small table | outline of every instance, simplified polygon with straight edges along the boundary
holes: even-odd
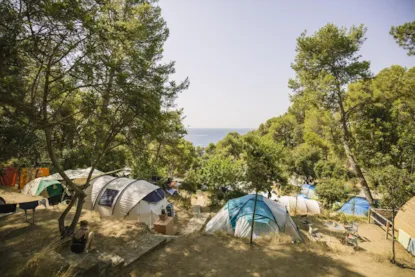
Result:
[[[154,230],[155,232],[167,235],[174,235],[174,218],[172,217],[166,217],[164,220],[158,219],[154,222]]]

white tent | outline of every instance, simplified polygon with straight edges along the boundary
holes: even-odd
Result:
[[[314,200],[303,198],[305,197],[297,196],[298,197],[290,196],[282,196],[277,200],[281,203],[286,206],[287,210],[292,214],[320,214],[320,208],[318,202]]]
[[[87,196],[83,205],[84,208],[99,212],[102,217],[130,220],[137,220],[143,222],[152,227],[154,222],[161,213],[162,208],[165,208],[169,204],[165,198],[163,190],[156,186],[148,182],[141,180],[137,180],[124,177],[114,177],[106,175],[95,178],[90,185],[86,190]]]
[[[251,230],[252,214],[253,214],[255,199],[255,195],[251,194],[242,197],[229,200],[226,204],[206,225],[206,232],[211,233],[218,231],[223,231],[239,237],[249,237]],[[254,238],[271,233],[285,233],[290,236],[295,241],[301,240],[297,227],[284,206],[261,195],[258,195],[257,204],[255,211],[255,221],[253,233]]]
[[[46,197],[50,197],[55,195],[62,194],[64,188],[60,182],[58,180],[50,179],[49,180],[44,177],[39,177],[35,179],[26,184],[21,193],[27,195],[37,196],[42,194],[42,195]]]
[[[73,169],[66,170],[64,171],[67,176],[72,180],[77,179],[87,179],[92,168],[90,166],[89,168],[83,169],[79,169],[71,170]],[[64,180],[62,176],[58,173],[56,173],[49,176],[45,177],[46,180]],[[92,176],[92,178],[102,175],[106,174],[98,169],[94,169]]]

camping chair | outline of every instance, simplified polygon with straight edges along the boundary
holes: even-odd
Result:
[[[346,226],[344,226],[347,231],[353,235],[359,237],[358,230],[358,224],[354,222],[352,222],[352,225]]]
[[[310,222],[307,219],[307,215],[302,215],[301,217],[301,221],[300,221],[302,229],[306,230],[310,230],[309,229]]]
[[[310,236],[317,241],[323,237],[321,235],[318,231],[317,233],[318,229],[319,228],[312,228],[312,224],[307,225],[309,226],[309,227],[308,231]]]
[[[358,244],[359,240],[359,236],[357,236],[350,232],[349,232],[347,233],[346,234],[345,241],[347,246],[347,244],[348,244],[353,246],[354,250],[357,250],[359,248]]]

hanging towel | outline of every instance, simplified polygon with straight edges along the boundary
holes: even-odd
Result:
[[[411,238],[407,249],[409,253],[410,252],[414,257],[415,255],[415,238]]]
[[[399,233],[398,240],[402,245],[405,249],[407,249],[409,244],[409,242],[411,238],[408,234],[401,229],[399,229]]]

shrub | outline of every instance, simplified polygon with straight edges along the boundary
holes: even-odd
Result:
[[[325,180],[324,180],[316,186],[316,192],[320,198],[324,201],[323,202],[326,207],[330,207],[336,202],[340,202],[346,198],[346,191],[344,185],[344,181],[342,180],[331,179],[327,179]]]

